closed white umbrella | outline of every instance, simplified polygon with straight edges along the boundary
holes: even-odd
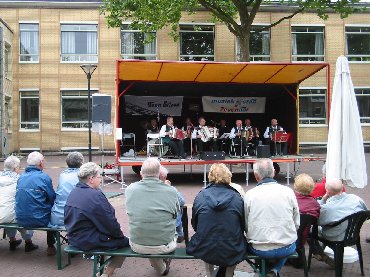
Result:
[[[337,60],[332,97],[330,118],[327,150],[326,175],[327,180],[335,178],[342,179],[350,186],[361,188],[365,187],[367,184],[366,159],[365,161],[363,138],[358,107],[350,74],[348,61],[346,57],[340,56]]]

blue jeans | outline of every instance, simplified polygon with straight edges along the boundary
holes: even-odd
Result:
[[[19,229],[21,230],[17,230],[21,233],[22,238],[25,240],[29,240],[31,239],[33,235],[33,231],[29,230]],[[6,228],[5,231],[8,237],[11,238],[15,237],[16,235],[17,229],[14,229]]]
[[[296,249],[296,246],[295,242],[290,245],[283,247],[271,250],[263,251],[254,249],[251,245],[249,248],[250,252],[258,256],[268,259],[272,259],[281,258],[277,260],[277,261],[270,270],[275,270],[279,273],[284,265],[287,259],[286,257],[294,253]]]

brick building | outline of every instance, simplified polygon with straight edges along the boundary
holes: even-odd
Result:
[[[105,93],[114,96],[115,86],[115,59],[121,58],[176,60],[212,60],[220,62],[238,61],[238,42],[224,24],[212,22],[211,16],[206,12],[200,11],[192,15],[184,15],[179,25],[180,40],[174,41],[168,34],[169,30],[161,30],[153,34],[156,38],[149,44],[142,43],[148,34],[143,34],[129,28],[127,22],[123,22],[122,28],[108,28],[104,16],[99,14],[100,1],[0,1],[0,14],[3,21],[13,32],[11,57],[12,93],[7,99],[11,119],[7,128],[10,151],[27,151],[31,150],[52,151],[87,148],[87,77],[79,66],[84,63],[96,63],[98,66],[91,79],[91,92]],[[370,142],[370,21],[369,12],[352,15],[342,20],[337,14],[331,14],[328,20],[323,21],[313,13],[306,12],[287,20],[267,31],[253,35],[251,53],[253,61],[281,62],[310,61],[328,62],[331,66],[331,82],[334,77],[335,63],[338,56],[346,55],[350,61],[350,66],[359,106],[365,142]],[[325,144],[327,140],[327,125],[326,72],[320,72],[300,85],[300,144]],[[288,13],[284,6],[268,6],[261,9],[254,22],[255,26],[270,24]],[[105,137],[105,148],[114,149],[113,136]],[[100,145],[100,136],[93,133],[92,147],[97,149]]]

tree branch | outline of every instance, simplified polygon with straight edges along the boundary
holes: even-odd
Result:
[[[271,24],[258,29],[257,32],[258,32],[270,29],[275,26],[282,22],[282,21],[293,18],[296,15],[303,12],[305,9],[305,7],[303,7],[297,10],[293,13],[291,15],[280,18],[279,20]]]

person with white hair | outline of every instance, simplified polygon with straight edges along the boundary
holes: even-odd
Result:
[[[70,152],[67,156],[66,161],[68,168],[62,171],[59,177],[57,190],[56,191],[56,196],[54,204],[51,210],[51,216],[50,221],[48,226],[53,228],[64,227],[64,209],[69,193],[74,189],[76,185],[79,181],[78,176],[79,169],[84,162],[84,156],[79,152]]]
[[[82,165],[79,170],[78,175],[79,181],[69,195],[65,207],[65,216],[64,221],[68,236],[69,244],[74,247],[83,251],[98,250],[106,250],[122,248],[129,246],[129,239],[123,233],[115,215],[115,210],[104,194],[99,188],[102,180],[101,169],[96,163],[89,162]],[[107,277],[113,275],[115,269],[121,267],[125,257],[113,257],[102,276]]]
[[[287,186],[281,185],[274,180],[274,169],[272,159],[259,159],[253,165],[253,169],[255,177],[258,183],[256,187],[246,192],[244,198],[245,220],[247,239],[250,245],[249,250],[254,254],[269,259],[276,259],[266,276],[279,276],[279,273],[286,261],[286,257],[294,253],[296,249],[297,232],[300,222],[299,207],[293,190]]]
[[[176,239],[176,219],[180,207],[176,189],[166,184],[159,179],[161,165],[157,158],[148,158],[143,163],[141,169],[141,174],[142,180],[131,184],[127,187],[125,192],[126,198],[126,208],[129,221],[130,245],[133,251],[142,254],[163,254],[173,252],[176,248],[177,244]],[[151,264],[159,275],[166,276],[170,268],[171,259],[165,259],[149,258]]]
[[[45,161],[44,157],[41,153],[34,151],[29,154],[27,160],[27,166],[24,173],[20,177],[18,181],[15,199],[16,199],[16,215],[18,224],[25,227],[47,227],[50,220],[51,209],[54,203],[55,197],[55,193],[50,176],[43,172],[45,165]],[[56,254],[55,241],[55,232],[47,231],[47,255],[51,256]]]
[[[319,236],[320,236],[328,240],[336,241],[340,241],[344,239],[345,233],[348,223],[344,222],[334,227],[327,226],[357,212],[361,211],[368,210],[364,201],[358,196],[354,194],[348,194],[343,191],[343,184],[341,180],[337,179],[327,180],[325,187],[326,189],[326,194],[318,201],[321,207],[318,221],[318,225],[322,227],[319,230]],[[325,262],[333,268],[334,264],[325,253],[317,241],[313,241],[313,257],[318,260]]]
[[[17,182],[19,178],[20,166],[20,161],[18,157],[14,156],[8,156],[4,162],[4,170],[0,172],[0,223],[16,223],[15,204],[15,198]],[[30,252],[37,249],[39,247],[32,242],[33,231],[23,230],[25,229],[21,229],[17,231],[19,231],[22,237],[25,241],[25,252]],[[21,244],[22,240],[15,238],[17,230],[15,229],[5,229],[5,232],[9,238],[9,250],[14,251]]]
[[[322,177],[321,181],[316,183],[312,192],[311,191],[311,196],[316,199],[321,198],[326,194],[326,187],[325,189],[326,181],[326,163],[324,163],[322,167]],[[343,188],[343,192],[347,191],[346,190],[344,185]]]

